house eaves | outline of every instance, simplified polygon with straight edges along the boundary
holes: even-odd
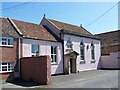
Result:
[[[20,36],[23,36],[22,32],[21,32],[17,26],[13,21],[12,19],[8,18],[7,18],[11,23]]]
[[[100,40],[100,38],[99,37],[86,34],[80,33],[81,32],[76,32],[68,30],[66,30],[62,29],[61,32],[63,34],[68,34],[75,35],[83,37],[95,39]]]

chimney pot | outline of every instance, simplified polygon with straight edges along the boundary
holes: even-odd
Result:
[[[80,24],[80,27],[82,27],[82,24]]]
[[[44,13],[44,17],[45,19],[45,15]]]

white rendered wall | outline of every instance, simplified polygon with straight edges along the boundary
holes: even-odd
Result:
[[[56,74],[63,73],[63,61],[62,56],[63,58],[62,53],[62,44],[57,42],[44,41],[40,40],[27,39],[23,39],[23,42],[22,47],[23,47],[22,51],[23,53],[23,57],[31,57],[32,56],[31,49],[32,44],[35,45],[39,45],[39,55],[47,55],[51,56],[51,46],[57,46],[57,54],[58,52],[57,56],[58,64],[52,64],[51,67],[51,74]]]
[[[85,58],[86,63],[82,64],[80,64],[80,55],[79,55],[78,54],[77,61],[77,71],[81,71],[90,70],[97,69],[100,58],[101,53],[100,48],[100,41],[95,39],[88,38],[82,37],[71,35],[65,34],[64,37],[64,52],[65,52],[67,48],[66,45],[67,39],[68,41],[69,37],[72,42],[73,46],[73,50],[79,53],[80,54],[80,41],[81,43],[82,39],[85,46]],[[95,47],[95,60],[96,62],[95,63],[91,63],[91,59],[92,61],[91,56],[91,48],[90,48],[92,41]],[[89,45],[89,49],[86,48],[87,46],[88,45]]]
[[[110,55],[105,56],[101,56],[101,68],[109,68],[114,69],[119,68],[118,65],[118,61],[120,57],[119,54],[120,56],[120,52],[112,52],[114,53],[110,53]]]
[[[56,27],[58,26],[54,26],[54,25],[49,19],[49,21],[45,18],[43,18],[40,24],[42,25],[46,25],[48,27],[59,37],[60,37],[60,30]]]

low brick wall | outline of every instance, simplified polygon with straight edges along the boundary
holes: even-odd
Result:
[[[51,60],[49,56],[39,56],[35,57],[27,57],[21,58],[21,79],[25,81],[36,82],[34,83],[43,84],[50,84],[51,82]]]

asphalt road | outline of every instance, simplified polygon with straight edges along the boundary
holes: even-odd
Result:
[[[47,86],[44,87],[51,88],[53,89],[51,90],[55,90],[52,88],[57,88],[57,89],[58,90],[58,88],[114,88],[118,88],[118,74],[119,76],[120,74],[120,72],[118,70],[95,70],[91,71],[88,71],[80,72],[76,74],[64,75],[52,76],[52,84],[51,84]],[[27,89],[29,90],[29,88],[38,88],[39,86],[39,85],[37,86],[36,84],[23,82],[19,82],[15,83],[8,83],[2,84],[1,83],[0,88],[22,88],[22,90]],[[12,90],[14,89],[9,89]],[[110,90],[112,89],[108,89]],[[119,72],[119,74],[118,73]]]
[[[118,88],[118,70],[92,70],[94,71],[89,71],[81,72],[76,74],[66,75],[52,76],[52,84],[47,87],[50,88]]]

